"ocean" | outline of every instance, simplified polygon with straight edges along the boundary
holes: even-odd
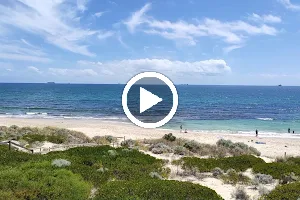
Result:
[[[202,131],[216,131],[240,134],[253,134],[257,128],[261,134],[271,135],[286,134],[288,129],[294,130],[296,135],[300,134],[300,87],[274,86],[275,87],[259,86],[210,86],[176,85],[179,97],[179,104],[177,112],[173,119],[162,128],[174,128],[178,129],[182,123],[184,129]],[[54,118],[77,119],[93,119],[129,122],[123,112],[121,101],[121,97],[124,86],[120,84],[112,85],[101,84],[97,85],[79,84],[8,84],[2,83],[0,86],[0,117],[31,118]]]

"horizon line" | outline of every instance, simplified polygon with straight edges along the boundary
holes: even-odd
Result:
[[[39,84],[58,85],[96,85],[125,85],[128,83],[78,83],[60,82],[0,82],[0,84]],[[275,87],[300,87],[300,85],[280,85],[282,84],[276,85],[254,85],[248,84],[250,85],[244,84],[239,85],[237,84],[214,84],[216,85],[210,84],[194,84],[182,83],[174,84],[174,85],[179,86],[256,86]]]

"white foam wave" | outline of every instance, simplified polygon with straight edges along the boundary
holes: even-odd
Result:
[[[29,115],[48,115],[48,113],[32,112],[27,112],[24,114]]]
[[[273,121],[275,119],[271,118],[257,118],[257,120],[269,121]]]

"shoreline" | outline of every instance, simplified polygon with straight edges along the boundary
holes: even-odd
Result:
[[[171,132],[178,138],[184,138],[190,140],[194,140],[201,143],[214,144],[220,139],[232,140],[234,142],[242,142],[248,145],[256,148],[261,152],[261,156],[270,158],[283,157],[286,151],[287,156],[300,156],[300,137],[296,139],[294,138],[276,137],[260,135],[257,139],[254,134],[252,135],[228,134],[220,132],[204,132],[190,131],[187,133],[182,133],[178,130],[170,129],[144,129],[129,123],[95,120],[61,119],[36,119],[4,118],[0,118],[0,126],[8,126],[15,125],[23,127],[25,126],[38,127],[54,126],[55,127],[68,129],[82,132],[89,137],[111,135],[115,137],[125,137],[127,139],[139,140],[148,139],[153,139],[162,138],[166,134]],[[254,142],[263,142],[266,144],[257,144]]]
[[[76,117],[60,116],[62,117],[55,116],[51,116],[43,115],[39,116],[33,115],[0,115],[0,121],[9,119],[28,120],[33,120],[67,121],[84,121],[94,123],[98,122],[103,123],[119,123],[123,124],[132,125],[132,123],[125,117],[98,117],[100,118],[94,117]],[[206,133],[213,134],[215,133],[228,135],[251,136],[255,134],[255,129],[251,130],[241,130],[235,129],[237,130],[223,129],[202,129],[193,127],[193,128],[188,128],[188,132],[199,133]],[[297,133],[288,133],[281,130],[274,131],[259,129],[259,135],[266,137],[277,138],[287,138],[300,139],[300,133],[296,132]],[[179,123],[178,125],[178,129],[173,126],[169,126],[165,128],[156,128],[159,129],[173,131],[179,131]],[[181,124],[185,124],[184,120]],[[185,126],[189,127],[189,123]]]

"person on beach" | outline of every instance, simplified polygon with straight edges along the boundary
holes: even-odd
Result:
[[[258,130],[256,128],[256,137],[258,137]]]
[[[292,132],[291,131],[290,127],[289,129],[288,127],[288,133]]]
[[[180,127],[180,133],[181,133],[183,128],[181,124]]]
[[[187,129],[186,128],[184,133],[187,133]]]
[[[293,135],[295,132],[296,131],[293,131]]]

